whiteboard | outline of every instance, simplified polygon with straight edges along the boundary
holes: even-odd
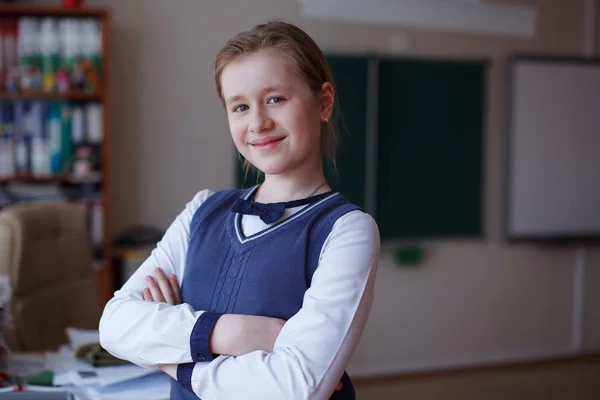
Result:
[[[510,239],[579,239],[600,238],[600,62],[580,59],[557,59],[526,57],[513,57],[507,61],[507,88],[505,100],[506,113],[505,202],[505,234]]]

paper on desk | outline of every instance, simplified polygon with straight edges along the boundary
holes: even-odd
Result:
[[[45,354],[46,368],[56,373],[67,372],[73,370],[91,368],[93,368],[84,361],[76,358],[73,350],[67,346],[61,346],[57,352],[48,352]]]
[[[99,330],[87,330],[70,327],[66,327],[66,333],[69,340],[69,344],[74,351],[77,351],[78,348],[82,346],[95,343],[99,343]]]
[[[96,386],[88,387],[86,391],[86,395],[89,400],[161,400],[170,399],[170,386],[171,378],[162,372],[154,373],[135,379],[111,385],[101,386]]]
[[[83,361],[75,358],[74,353],[68,346],[61,346],[58,352],[46,352],[46,368],[54,372],[53,381],[53,385],[60,386],[68,385],[72,384],[71,371],[93,369],[90,365]]]
[[[71,381],[74,385],[79,386],[95,385],[104,386],[123,382],[139,378],[159,371],[158,368],[144,368],[134,365],[126,365],[122,366],[102,367],[95,368],[91,367],[70,372]]]
[[[66,382],[56,383],[57,376],[67,373],[73,370],[93,368],[84,362],[75,358],[73,352],[68,349],[62,348],[58,353],[48,352],[44,355],[36,355],[17,353],[8,353],[7,358],[7,373],[11,375],[20,376],[30,376],[48,370],[55,372],[53,383],[61,385],[70,383]]]
[[[80,388],[70,387],[67,388],[63,387],[54,387],[31,385],[27,385],[27,391],[32,392],[63,392],[65,391],[71,394],[74,400],[88,400],[87,394],[84,390]]]
[[[75,353],[69,348],[62,347],[57,353],[46,353],[46,368],[56,373],[53,379],[53,384],[58,386],[67,385],[75,385],[79,386],[94,385],[108,385],[138,378],[159,371],[157,368],[145,368],[134,365],[106,366],[100,367],[94,367],[81,360],[75,358]]]

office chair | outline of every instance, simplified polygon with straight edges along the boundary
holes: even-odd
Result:
[[[11,323],[4,335],[6,344],[11,351],[30,351],[53,350],[68,342],[65,330],[68,326],[85,329],[97,329],[102,309],[98,287],[91,268],[92,258],[92,247],[88,229],[85,209],[79,205],[63,202],[53,202],[9,206],[0,212],[0,273],[8,276],[12,291],[10,309]]]

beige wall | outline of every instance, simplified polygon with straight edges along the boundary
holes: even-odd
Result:
[[[204,188],[220,189],[232,186],[232,148],[225,117],[214,91],[211,70],[214,55],[227,38],[240,31],[271,18],[285,18],[305,28],[326,51],[388,52],[392,35],[405,34],[411,55],[492,58],[489,80],[485,165],[485,241],[452,240],[427,243],[427,256],[422,268],[412,270],[395,268],[388,251],[384,251],[378,275],[376,300],[369,323],[350,369],[357,374],[389,372],[409,369],[504,359],[532,357],[570,351],[574,260],[575,250],[505,245],[499,239],[501,199],[500,182],[501,160],[500,76],[502,56],[512,50],[579,55],[583,48],[583,18],[584,0],[512,0],[503,2],[535,5],[539,11],[537,39],[512,39],[394,29],[364,25],[307,21],[300,17],[296,0],[170,0],[87,1],[88,5],[108,5],[114,9],[112,40],[113,139],[112,148],[113,216],[115,232],[134,223],[148,223],[166,227],[197,190]],[[597,248],[588,252],[587,296],[584,344],[587,349],[600,348],[600,253]]]

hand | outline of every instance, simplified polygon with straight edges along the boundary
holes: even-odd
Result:
[[[276,340],[286,321],[281,319],[267,317],[236,314],[224,314],[218,320],[214,328],[209,341],[210,345],[210,351],[214,354],[222,354],[238,356],[259,350],[272,352]],[[182,304],[177,277],[173,274],[167,277],[162,269],[156,268],[156,280],[151,276],[147,276],[148,287],[144,289],[143,294],[144,300],[150,302],[165,302],[172,305]],[[177,376],[177,365],[165,364],[157,367],[176,380]],[[343,388],[340,381],[335,390],[339,391]]]
[[[212,332],[209,341],[212,354],[223,354],[237,356],[260,350],[272,352],[275,342],[286,320],[268,317],[236,314],[224,314],[218,320]],[[148,302],[163,302],[173,305],[182,304],[177,277],[173,274],[167,277],[162,269],[156,267],[155,272],[156,277],[147,276],[147,286],[143,291],[143,299]]]
[[[175,380],[177,380],[177,365],[175,364],[165,364],[163,365],[158,365],[158,368]]]
[[[276,340],[285,323],[285,320],[267,317],[236,314],[224,314],[217,321],[209,340],[210,350],[213,354],[221,354],[238,356],[259,350],[272,352]]]
[[[143,300],[150,302],[164,302],[173,305],[181,304],[182,303],[178,281],[176,275],[171,274],[168,278],[161,268],[155,268],[156,279],[150,275],[146,276],[147,286],[143,291]]]

